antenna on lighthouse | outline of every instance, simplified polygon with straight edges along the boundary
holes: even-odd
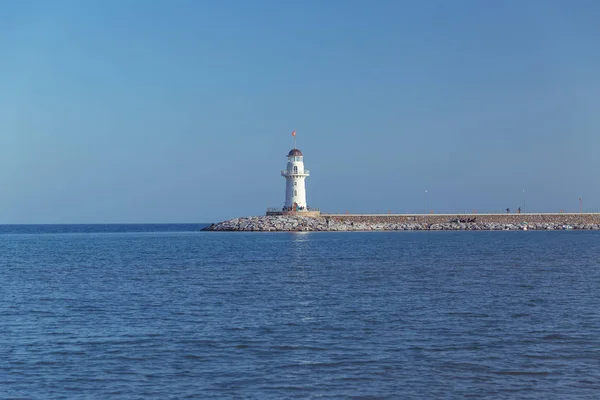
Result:
[[[295,129],[292,133],[292,135],[294,139],[294,149],[296,149],[296,131]]]

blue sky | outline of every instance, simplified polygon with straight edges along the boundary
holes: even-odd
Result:
[[[600,210],[600,3],[595,1],[367,1],[244,2],[240,1],[38,1],[0,2],[0,223],[209,222],[237,216],[262,214],[267,206],[283,206],[285,182],[278,172],[284,168],[294,129],[312,176],[307,179],[308,203],[330,212],[422,212],[426,207],[436,212],[496,212],[525,205],[528,211],[578,211],[581,196],[585,210]]]

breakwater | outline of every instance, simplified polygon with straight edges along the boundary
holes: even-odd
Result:
[[[600,230],[600,213],[528,213],[526,214],[322,214],[318,218],[293,215],[265,216],[236,218],[211,225],[203,230],[210,231],[385,231],[432,230],[585,230]]]

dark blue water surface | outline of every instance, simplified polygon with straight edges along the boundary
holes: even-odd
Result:
[[[114,227],[34,228],[3,227],[0,239],[0,398],[32,399],[341,398],[450,399],[454,398],[527,399],[598,399],[600,395],[600,232],[400,232],[378,233],[235,233],[197,232],[199,225],[120,228]]]

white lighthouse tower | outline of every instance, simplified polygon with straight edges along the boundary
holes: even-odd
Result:
[[[293,148],[288,154],[288,161],[286,169],[281,171],[281,175],[286,178],[286,186],[285,207],[286,211],[302,211],[307,210],[305,182],[305,178],[309,176],[310,172],[304,168],[303,158],[303,154],[299,149]]]
[[[304,168],[303,154],[300,150],[296,148],[295,139],[295,130],[292,134],[294,137],[294,147],[287,155],[288,160],[286,169],[281,171],[281,175],[286,178],[286,191],[284,211],[308,211],[306,199],[305,179],[310,175],[310,172]]]

